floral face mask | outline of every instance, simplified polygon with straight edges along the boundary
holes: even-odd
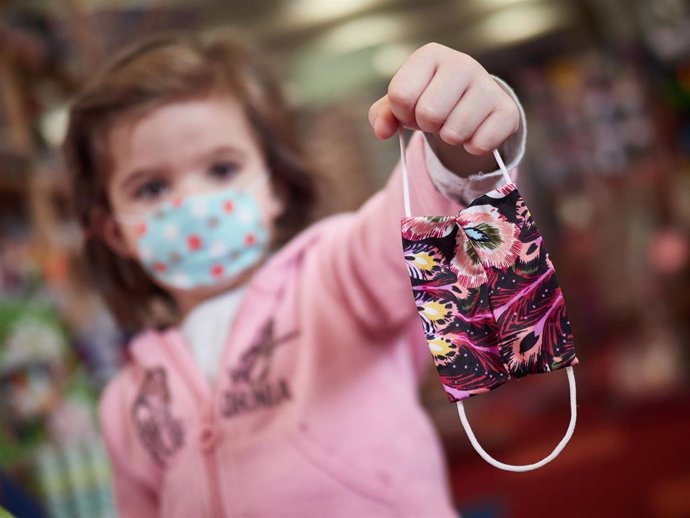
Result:
[[[572,436],[576,420],[576,396],[573,366],[577,364],[572,333],[562,292],[542,236],[497,151],[494,155],[507,183],[473,200],[467,208],[452,216],[411,216],[403,134],[401,129],[400,140],[406,217],[401,220],[403,251],[415,301],[437,372],[449,400],[457,404],[461,422],[473,446],[486,461],[498,468],[511,471],[527,471],[539,468],[557,456]],[[479,445],[466,417],[463,400],[490,391],[513,379],[532,374],[550,372],[564,367],[567,371],[570,390],[571,420],[565,436],[549,456],[537,463],[524,466],[508,465],[495,460]]]

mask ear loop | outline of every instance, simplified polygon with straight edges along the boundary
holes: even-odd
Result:
[[[406,161],[406,155],[404,134],[404,130],[401,125],[398,132],[400,147],[402,172],[403,192],[404,213],[406,217],[411,217],[409,186],[409,176]]]
[[[471,428],[465,412],[463,401],[458,401],[457,404],[458,411],[461,422],[474,448],[484,460],[495,467],[508,471],[517,472],[524,472],[537,469],[545,465],[550,462],[558,456],[570,440],[574,432],[577,418],[576,391],[576,386],[574,372],[572,366],[567,366],[566,371],[568,376],[571,417],[569,425],[564,436],[551,453],[539,462],[523,466],[505,464],[492,458],[481,446],[478,442]],[[502,172],[507,184],[512,183],[506,167],[497,149],[493,149],[493,154]]]
[[[398,132],[399,138],[401,159],[403,190],[403,196],[404,212],[406,217],[411,217],[411,213],[409,187],[409,175],[406,160],[406,151],[404,134],[404,130],[401,126]],[[504,163],[497,149],[493,149],[493,153],[494,157],[500,169],[507,184],[511,184],[512,180]]]
[[[572,366],[567,366],[566,371],[568,377],[570,408],[571,418],[565,435],[550,454],[542,460],[532,464],[524,465],[512,465],[503,463],[490,456],[479,443],[467,419],[463,399],[456,403],[461,423],[472,445],[479,455],[489,464],[499,469],[514,472],[525,472],[535,470],[549,463],[559,455],[573,436],[577,418],[576,387],[574,372]],[[400,146],[403,189],[403,198],[405,217],[411,217],[409,186],[409,175],[406,160],[406,153],[403,127],[398,131]],[[511,184],[512,180],[498,150],[494,149],[493,154],[507,184]]]
[[[507,185],[511,184],[512,180],[509,175],[508,171],[498,151],[498,149],[494,149],[493,152],[494,157],[502,173]]]
[[[479,455],[488,463],[495,467],[506,471],[517,472],[525,472],[537,469],[545,465],[550,462],[558,456],[570,440],[574,432],[577,418],[576,391],[576,387],[574,374],[572,365],[565,368],[568,376],[570,399],[570,404],[571,418],[565,435],[550,454],[542,460],[532,464],[524,465],[509,465],[496,460],[487,453],[478,442],[474,433],[471,428],[464,409],[463,400],[456,402],[460,419],[464,429],[472,445]]]

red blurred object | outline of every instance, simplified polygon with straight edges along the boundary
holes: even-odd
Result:
[[[526,473],[506,473],[489,466],[472,451],[452,461],[451,477],[454,494],[462,510],[484,505],[500,504],[501,513],[493,516],[504,518],[537,518],[541,517],[576,518],[690,518],[690,441],[690,397],[678,397],[638,404],[603,404],[600,397],[580,401],[578,423],[573,439],[557,459],[541,469]],[[498,459],[511,464],[526,464],[546,455],[562,435],[569,417],[566,407],[521,430],[509,446],[489,452]]]
[[[671,229],[667,229],[658,232],[651,240],[649,246],[649,261],[657,272],[664,274],[673,274],[679,272],[688,262],[690,248],[687,237],[679,232]]]

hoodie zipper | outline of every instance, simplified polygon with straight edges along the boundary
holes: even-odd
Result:
[[[220,485],[218,477],[218,471],[217,460],[215,451],[206,454],[206,469],[211,491],[211,513],[213,518],[225,518],[225,514],[223,508],[223,504],[220,493]]]
[[[197,401],[200,410],[199,414],[204,428],[211,431],[212,437],[208,438],[209,443],[208,448],[202,448],[205,459],[206,471],[211,494],[211,518],[227,518],[226,512],[221,495],[216,447],[219,440],[217,421],[217,414],[214,410],[213,401],[217,400],[219,387],[217,383],[213,386],[206,385],[209,389],[210,394],[209,398],[204,397],[189,375],[188,371],[181,362],[176,349],[179,346],[186,346],[186,344],[178,342],[171,348],[173,363]],[[236,336],[241,314],[241,310],[236,314],[226,338],[226,345],[221,357],[220,365],[224,365],[228,352],[227,344],[231,336]],[[244,306],[251,295],[254,285],[250,283],[244,295]],[[277,296],[273,297],[272,302],[273,308],[286,289],[284,283]]]
[[[201,394],[179,359],[174,346],[171,355],[174,366],[197,401],[202,428],[199,440],[204,458],[205,468],[207,478],[211,495],[211,518],[225,518],[226,516],[220,490],[216,452],[216,447],[219,440],[215,414],[212,405],[207,402],[205,397]]]

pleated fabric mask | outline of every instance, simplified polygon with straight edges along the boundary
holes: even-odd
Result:
[[[464,209],[452,216],[412,216],[403,130],[399,132],[403,180],[405,217],[400,220],[404,255],[415,301],[430,351],[443,387],[450,401],[456,403],[462,425],[476,451],[493,466],[510,471],[528,471],[539,468],[552,460],[560,453],[572,436],[576,421],[576,391],[573,367],[577,363],[571,326],[562,292],[542,236],[496,149],[493,154],[507,183],[476,198]],[[536,463],[522,466],[508,465],[493,459],[479,444],[468,422],[463,403],[465,399],[490,391],[513,379],[532,374],[549,372],[566,367],[570,391],[571,420],[565,435],[550,455]]]

